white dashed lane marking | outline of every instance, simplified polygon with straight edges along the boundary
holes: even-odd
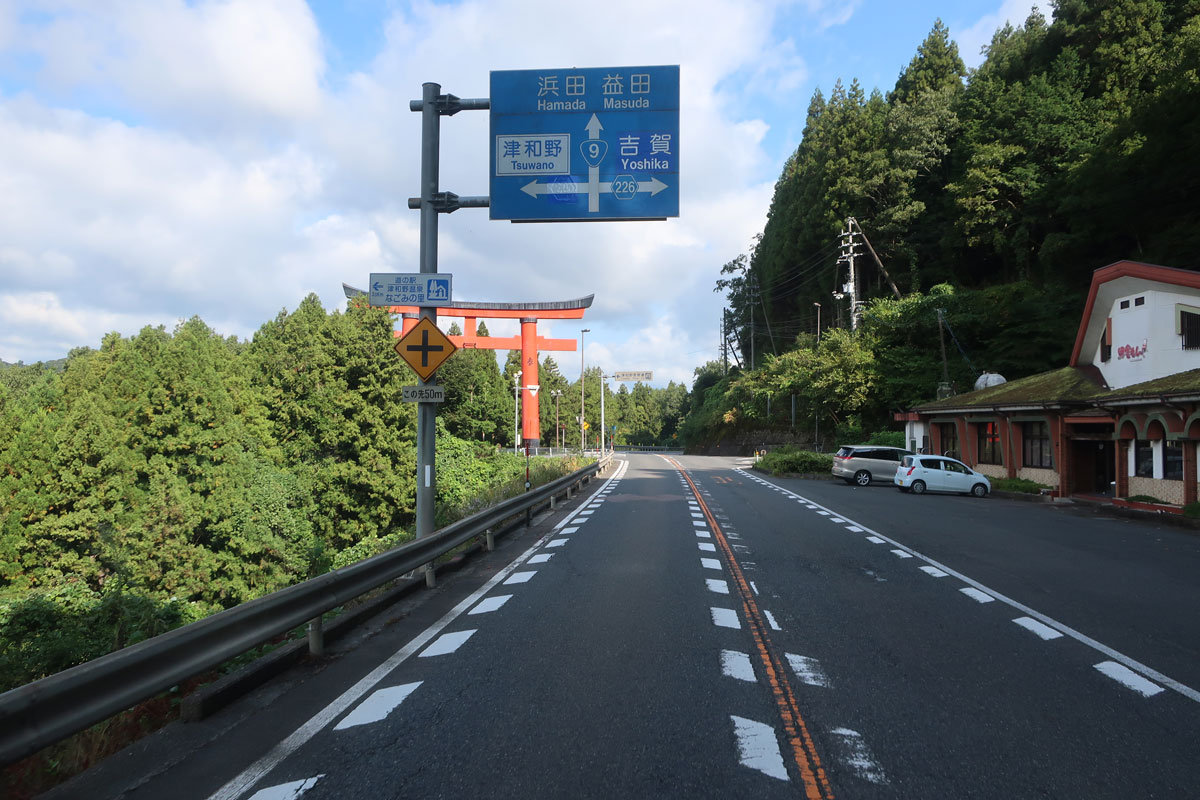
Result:
[[[325,775],[321,774],[313,777],[261,789],[253,794],[248,800],[295,800],[300,797],[316,784]]]
[[[715,607],[710,608],[713,622],[716,626],[734,629],[741,629],[740,621],[734,609]]]
[[[769,610],[763,609],[763,613],[767,620],[769,625],[773,630],[780,631],[782,630],[775,619],[773,615]]]
[[[721,594],[729,594],[730,590],[726,581],[719,579],[705,579],[706,586],[710,591]]]
[[[886,542],[885,540],[878,537],[872,536],[868,536],[867,540],[875,544],[885,544]]]
[[[830,685],[824,673],[816,659],[798,655],[786,653],[785,656],[793,671],[802,682],[808,685],[826,688]]]
[[[548,562],[554,554],[552,553],[541,553],[531,557],[527,562],[529,564],[539,564]]]
[[[701,558],[700,560],[703,567],[708,569],[721,570],[722,566],[719,560],[712,558]]]
[[[900,558],[912,558],[913,556],[909,553],[905,551],[898,549],[892,549],[891,552]]]
[[[994,597],[987,593],[971,587],[960,588],[960,592],[980,603],[989,603],[995,601]]]
[[[708,542],[697,542],[698,549],[702,551],[709,552],[715,552],[716,549],[715,544]]]
[[[546,547],[560,547],[566,544],[570,541],[568,538],[561,538],[550,541],[546,545]]]
[[[730,715],[734,724],[740,763],[745,766],[754,769],[774,778],[784,781],[789,780],[780,751],[776,734],[772,726],[737,716]]]
[[[433,657],[453,653],[475,633],[475,629],[444,634],[437,639],[418,656],[420,657]]]
[[[756,681],[751,660],[748,654],[742,652],[727,650],[721,650],[721,657],[722,671],[725,676],[752,683]]]
[[[493,612],[503,606],[513,595],[496,595],[498,596],[489,597],[483,600],[467,613],[471,615]]]
[[[372,723],[383,720],[423,683],[419,681],[398,686],[384,688],[376,691],[371,694],[336,726],[333,730],[342,730],[360,725]]]
[[[524,583],[529,581],[536,573],[536,571],[524,571],[520,572],[515,572],[506,579],[503,583],[506,585],[511,585]]]
[[[923,566],[918,569],[936,578],[946,577],[949,574],[935,567],[929,566]]]
[[[1028,617],[1021,617],[1013,620],[1014,623],[1032,632],[1042,639],[1047,641],[1060,638],[1064,635],[1060,632],[1033,619]]]
[[[1094,668],[1106,675],[1145,697],[1150,697],[1162,692],[1164,689],[1124,666],[1112,661],[1106,661],[1095,665]]]
[[[878,785],[884,785],[888,782],[880,765],[876,762],[859,733],[853,730],[845,728],[836,728],[831,732],[840,739],[841,749],[841,761],[859,778]]]

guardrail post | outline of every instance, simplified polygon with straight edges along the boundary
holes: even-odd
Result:
[[[425,565],[424,569],[427,588],[434,588],[436,585],[436,573],[432,562]]]
[[[309,621],[307,628],[307,633],[309,652],[310,656],[321,656],[324,654],[323,625],[322,617],[319,616]]]
[[[489,527],[486,531],[486,548],[488,552],[494,551],[495,547],[493,530]]]
[[[550,509],[553,511],[556,507],[556,496],[551,494],[550,499]]]

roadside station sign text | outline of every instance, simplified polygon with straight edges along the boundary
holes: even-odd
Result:
[[[369,306],[407,305],[412,306],[434,306],[443,305],[452,301],[452,273],[370,273],[369,290]]]
[[[610,376],[614,381],[621,382],[634,382],[643,381],[647,382],[652,380],[653,371],[617,371]]]

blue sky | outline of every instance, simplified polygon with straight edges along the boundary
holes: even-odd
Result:
[[[552,300],[597,294],[584,324],[544,326],[543,335],[571,338],[588,326],[588,361],[610,370],[653,369],[657,383],[689,381],[694,367],[717,356],[721,298],[711,291],[721,265],[745,250],[762,225],[781,164],[798,144],[809,99],[817,87],[827,95],[837,78],[886,92],[940,16],[970,66],[1004,20],[1022,23],[1033,3],[996,0],[891,3],[872,0],[611,0],[603,4],[528,0],[452,2],[253,0],[0,0],[0,359],[32,361],[60,357],[75,346],[96,346],[107,330],[125,333],[198,315],[223,334],[249,337],[262,323],[316,291],[328,309],[343,304],[341,282],[366,285],[368,273],[417,271],[417,213],[407,210],[406,197],[417,193],[419,118],[406,107],[428,80],[461,97],[486,97],[489,70],[660,64],[681,65],[681,217],[664,222],[524,225],[488,221],[486,211],[464,210],[442,218],[441,270],[454,273],[456,300]],[[487,114],[466,112],[443,120],[442,188],[466,195],[487,193]],[[573,378],[579,369],[573,354],[561,354],[562,371]]]

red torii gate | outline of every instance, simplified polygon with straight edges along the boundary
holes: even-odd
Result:
[[[592,304],[594,294],[579,299],[564,301],[518,303],[455,301],[436,308],[437,317],[463,318],[464,322],[464,335],[447,337],[458,347],[467,349],[510,350],[520,349],[523,376],[521,390],[522,438],[530,446],[537,447],[540,440],[540,423],[538,393],[539,351],[574,351],[578,348],[576,339],[552,339],[539,336],[535,327],[540,319],[582,319],[586,310]],[[519,319],[521,327],[520,335],[509,337],[479,337],[476,332],[477,319]],[[402,315],[402,329],[393,333],[398,338],[408,333],[418,322],[419,308],[415,306],[390,306],[388,311]],[[363,292],[343,284],[347,297]]]

